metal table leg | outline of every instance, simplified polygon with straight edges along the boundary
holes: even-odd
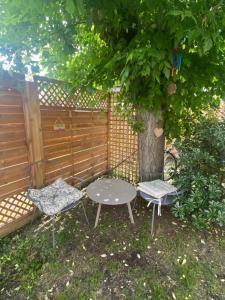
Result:
[[[97,227],[99,219],[101,208],[101,204],[99,204],[96,217],[95,224],[95,229]]]
[[[131,202],[127,203],[128,207],[128,210],[130,218],[132,224],[134,224],[134,220],[131,207],[130,203]]]
[[[86,213],[85,207],[83,201],[81,201],[83,210],[85,216],[86,222],[89,226],[90,225],[89,220]]]
[[[151,227],[151,233],[152,237],[154,233],[154,229],[155,215],[155,208],[156,204],[153,204],[152,220]]]

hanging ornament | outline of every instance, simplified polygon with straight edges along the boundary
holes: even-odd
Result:
[[[154,128],[154,134],[157,138],[161,136],[162,136],[164,131],[163,132],[163,128],[156,128],[158,127]]]
[[[171,61],[170,76],[172,76],[172,77],[177,74],[180,70],[181,66],[182,58],[181,48],[179,47],[172,49],[172,57]],[[176,93],[177,87],[175,83],[170,83],[167,88],[167,91],[168,95],[172,95]]]
[[[176,91],[177,87],[175,83],[170,83],[167,88],[167,91],[168,95],[172,95],[176,93]]]
[[[182,55],[180,47],[176,47],[178,48],[173,48],[172,51],[172,58],[170,71],[170,75],[173,76],[179,72],[181,67],[182,57]]]

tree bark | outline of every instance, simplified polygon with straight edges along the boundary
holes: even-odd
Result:
[[[142,122],[144,126],[144,130],[138,134],[138,147],[139,169],[140,181],[149,181],[157,179],[162,177],[163,172],[164,156],[164,152],[165,138],[164,134],[157,137],[153,130],[156,128],[162,128],[162,122],[157,118],[156,114],[152,112],[142,111],[137,111],[137,119]]]

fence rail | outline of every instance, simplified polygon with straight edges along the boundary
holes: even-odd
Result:
[[[137,180],[137,159],[136,155],[137,143],[137,137],[132,131],[127,121],[117,113],[114,107],[115,96],[111,97],[100,92],[92,95],[78,91],[70,90],[63,82],[35,76],[34,82],[27,82],[22,78],[5,76],[0,83],[0,237],[5,235],[24,225],[31,219],[33,211],[33,205],[26,197],[26,192],[31,180],[36,187],[40,187],[51,182],[59,176],[62,172],[66,175],[78,175],[87,181],[97,177],[113,168],[114,175],[119,176],[131,181]],[[37,165],[31,175],[29,165],[38,160],[50,160],[52,163],[45,166]],[[119,163],[125,159],[124,163]]]

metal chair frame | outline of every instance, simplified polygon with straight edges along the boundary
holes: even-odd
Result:
[[[56,241],[55,232],[56,232],[55,227],[55,219],[56,215],[63,213],[71,209],[75,208],[81,204],[84,214],[86,222],[88,225],[90,224],[82,198],[81,199],[63,208],[62,210],[51,216],[50,215],[51,220],[52,232],[52,245],[54,249],[56,245]],[[52,161],[46,160],[39,160],[41,161],[37,161],[29,165],[29,170],[30,176],[32,171],[32,167],[40,163],[53,163]],[[80,181],[79,186],[83,181],[83,179],[79,177],[75,176],[71,176],[65,177],[62,173],[61,176],[65,181],[69,179],[75,179]],[[32,176],[31,175],[30,177],[30,184],[29,188],[33,188],[32,180]],[[32,200],[29,195],[29,190],[28,188],[27,198],[32,201]],[[48,185],[44,186],[47,187]],[[34,213],[35,215],[35,210]]]
[[[160,206],[159,205],[159,201],[161,200],[161,205],[164,206],[169,206],[174,204],[177,197],[185,193],[185,190],[179,190],[181,191],[177,191],[167,194],[161,198],[159,199],[152,197],[149,195],[145,193],[140,191],[140,196],[145,200],[149,202],[151,203],[149,204],[153,204],[152,214],[151,225],[151,234],[153,237],[154,233],[154,229],[156,221],[155,214],[156,205]]]

